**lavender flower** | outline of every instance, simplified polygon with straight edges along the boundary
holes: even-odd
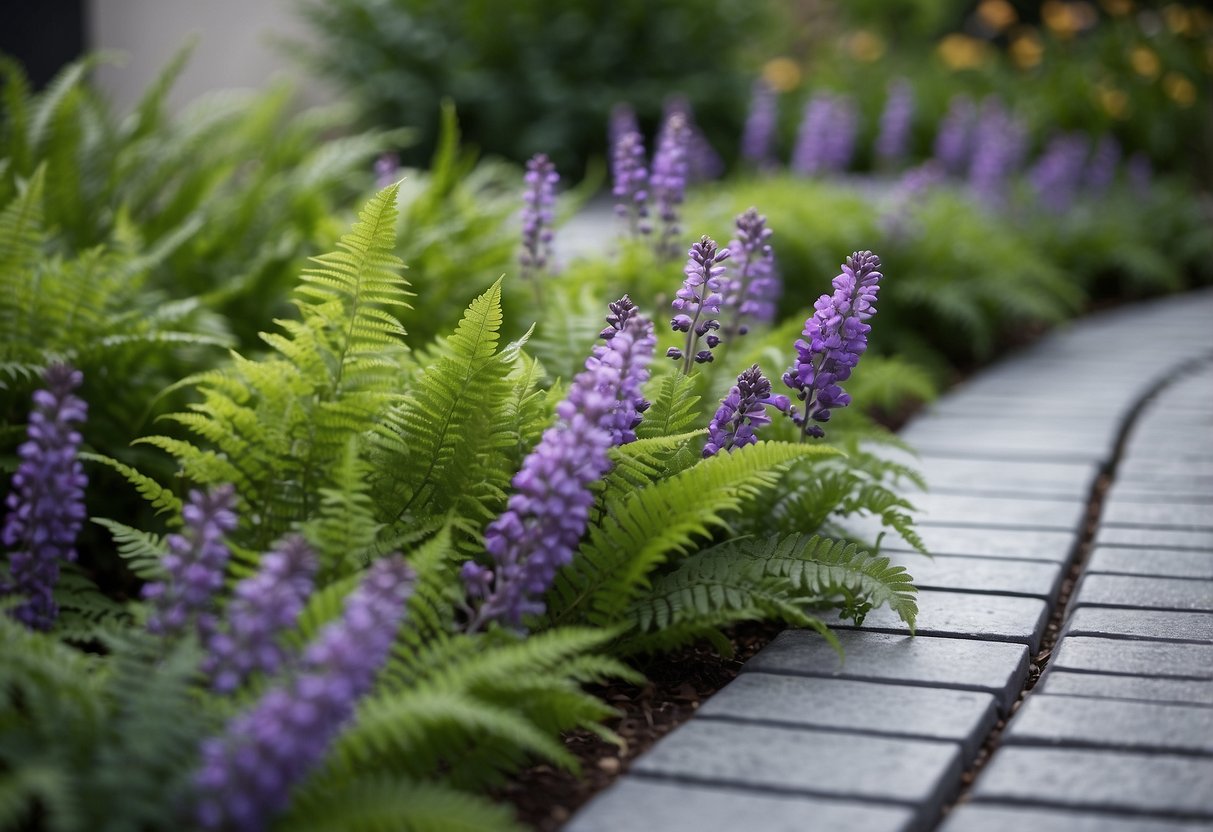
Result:
[[[268,691],[251,709],[232,720],[223,734],[205,741],[201,748],[202,765],[195,777],[197,822],[205,829],[261,831],[287,805],[292,788],[322,760],[329,746],[353,714],[358,700],[371,690],[377,673],[388,656],[412,589],[412,571],[399,555],[374,562],[357,588],[347,597],[341,618],[328,624],[308,646],[293,677]]]
[[[762,373],[759,365],[755,364],[739,375],[736,383],[722,402],[709,426],[709,439],[703,450],[703,457],[710,457],[723,450],[727,451],[757,442],[756,430],[772,422],[765,407],[771,406],[782,412],[788,412],[790,405],[789,397],[782,395],[772,395],[771,383]]]
[[[998,99],[991,97],[983,102],[980,117],[975,129],[974,147],[969,168],[969,184],[979,199],[991,203],[999,202],[1002,198],[1008,177],[1021,165],[1026,148],[1027,132],[1023,124],[1005,109]]]
[[[629,441],[647,404],[640,396],[655,343],[651,322],[638,314],[626,296],[611,306],[605,345],[598,345],[586,362],[586,369],[575,377],[566,399],[557,406],[558,422],[546,431],[513,480],[516,493],[509,498],[506,511],[490,524],[485,534],[485,548],[496,564],[492,569],[470,560],[463,565],[462,576],[471,599],[481,602],[468,628],[474,631],[493,619],[519,629],[525,616],[541,614],[545,608],[541,596],[549,589],[559,568],[569,563],[586,528],[594,498],[589,487],[610,469],[608,450],[614,443]]]
[[[683,95],[675,95],[666,99],[663,109],[663,123],[667,123],[674,114],[681,115],[685,120],[688,132],[687,141],[687,174],[689,182],[703,182],[719,178],[724,170],[723,161],[707,139],[696,122],[690,101]]]
[[[1122,153],[1121,146],[1114,136],[1105,133],[1098,141],[1084,174],[1084,183],[1089,192],[1095,196],[1103,195],[1115,180]]]
[[[524,206],[521,213],[522,225],[522,243],[519,257],[523,278],[535,279],[546,270],[551,256],[553,235],[555,187],[560,179],[553,164],[546,155],[538,153],[528,161],[525,180]]]
[[[1051,139],[1044,152],[1029,173],[1029,179],[1041,204],[1049,211],[1056,214],[1063,213],[1069,208],[1076,195],[1082,179],[1088,151],[1088,140],[1080,134],[1061,134]]]
[[[623,137],[631,133],[640,133],[640,127],[634,110],[628,103],[620,102],[612,108],[608,125],[608,146],[611,158],[615,157],[616,148]]]
[[[886,239],[893,240],[907,237],[913,228],[913,207],[921,197],[944,181],[944,171],[942,165],[936,160],[932,159],[905,171],[890,195],[888,202],[879,215],[877,222]]]
[[[684,116],[675,113],[666,123],[660,135],[652,166],[650,190],[661,225],[661,233],[656,242],[657,254],[662,257],[672,257],[676,252],[676,241],[680,233],[680,206],[684,199],[688,173],[688,161],[687,157],[690,134]]]
[[[616,214],[628,221],[632,236],[646,235],[650,232],[648,198],[649,177],[645,165],[645,153],[643,139],[639,132],[633,131],[622,136],[616,144],[613,163],[614,179],[613,195],[616,201]]]
[[[396,182],[399,175],[400,161],[398,154],[391,152],[385,152],[378,156],[374,164],[374,172],[376,179],[376,187],[381,190]]]
[[[812,97],[806,106],[798,135],[791,166],[795,172],[807,175],[814,175],[839,172],[846,169],[853,155],[858,118],[854,103],[847,97],[820,93]]]
[[[722,281],[723,313],[728,320],[724,336],[726,340],[748,333],[747,321],[767,323],[774,319],[776,301],[781,288],[775,269],[773,250],[768,242],[773,233],[766,225],[766,218],[753,207],[736,217],[735,223],[737,236],[728,245],[728,250],[737,260],[733,278]]]
[[[11,551],[7,580],[0,582],[0,595],[23,595],[27,600],[9,611],[13,618],[32,629],[49,630],[58,612],[51,593],[58,579],[60,560],[76,560],[75,542],[85,518],[84,491],[88,482],[77,456],[82,437],[76,429],[87,417],[87,404],[72,392],[82,383],[82,373],[64,364],[53,364],[43,372],[44,388],[35,392],[25,442],[17,449],[20,463],[11,480],[11,490],[5,501],[8,510],[0,539]]]
[[[143,590],[143,597],[151,603],[152,611],[148,620],[148,628],[151,632],[167,636],[181,634],[191,619],[195,619],[201,632],[214,630],[213,618],[208,611],[214,594],[221,588],[229,551],[222,538],[236,527],[235,492],[232,486],[224,484],[206,494],[192,490],[182,512],[185,525],[184,533],[168,535],[167,542],[169,552],[162,564],[168,576],[167,581],[148,583]]]
[[[263,556],[260,569],[255,575],[240,582],[234,590],[234,598],[227,608],[228,629],[211,633],[207,641],[208,654],[203,663],[203,670],[211,679],[214,690],[221,693],[232,692],[256,671],[272,675],[282,666],[285,656],[277,637],[294,624],[311,590],[317,565],[314,553],[301,536],[293,535],[286,538],[273,550]]]
[[[720,264],[731,256],[730,248],[719,248],[712,238],[704,236],[688,250],[689,259],[684,269],[685,279],[672,304],[675,313],[670,326],[676,331],[687,333],[686,349],[668,348],[667,357],[683,361],[683,372],[689,374],[694,363],[706,363],[713,360],[712,351],[722,340],[712,331],[720,328],[718,317],[721,312],[724,266]],[[705,338],[706,349],[698,349],[699,338]]]
[[[741,158],[756,167],[762,169],[774,166],[774,147],[778,116],[776,92],[764,81],[759,79],[754,85],[749,109],[741,142]]]
[[[934,146],[934,157],[944,168],[947,173],[955,176],[964,173],[970,165],[977,113],[973,103],[967,96],[957,95],[952,97],[946,114],[940,123]]]
[[[810,422],[824,423],[829,420],[832,410],[850,404],[850,396],[842,390],[840,383],[848,379],[866,348],[870,326],[864,322],[876,312],[874,305],[882,277],[879,258],[868,250],[851,254],[833,281],[834,293],[822,295],[815,304],[815,313],[807,321],[803,332],[804,340],[796,341],[797,359],[783,378],[784,384],[797,392],[797,397],[805,403],[803,414],[792,413],[804,436],[822,437],[824,433],[821,427]]]
[[[914,113],[914,97],[912,85],[904,79],[899,79],[890,85],[888,97],[880,122],[880,130],[876,144],[876,155],[884,164],[892,165],[901,163],[908,156],[910,135]]]

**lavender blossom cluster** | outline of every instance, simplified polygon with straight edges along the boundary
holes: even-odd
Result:
[[[797,357],[793,365],[783,376],[784,383],[797,393],[798,399],[804,403],[803,414],[792,413],[805,436],[822,437],[825,433],[819,424],[830,420],[832,410],[846,406],[852,399],[840,386],[850,375],[866,348],[870,325],[864,322],[877,312],[874,306],[882,277],[879,258],[869,250],[851,254],[842,266],[841,272],[833,281],[834,293],[822,295],[814,305],[815,312],[806,322],[802,339],[796,342]]]
[[[775,317],[775,305],[781,290],[781,282],[776,270],[773,251],[769,241],[773,233],[766,223],[766,217],[752,207],[735,218],[736,237],[728,243],[728,250],[735,261],[733,275],[722,280],[723,314],[727,319],[724,338],[728,339],[747,334],[750,323],[763,324],[770,323]]]
[[[909,155],[910,133],[914,116],[914,95],[912,85],[905,79],[898,79],[890,85],[886,104],[881,117],[880,126],[875,148],[877,158],[887,165],[898,165]]]
[[[519,255],[522,276],[526,279],[536,279],[547,270],[552,255],[555,191],[559,178],[554,165],[546,155],[538,153],[528,161],[525,177],[524,205],[521,213],[522,231],[522,242]]]
[[[646,164],[643,138],[639,132],[633,131],[623,134],[614,145],[613,160],[613,194],[616,214],[627,222],[632,236],[646,236],[652,231],[649,221],[649,178]]]
[[[494,620],[518,630],[526,616],[542,614],[545,608],[541,597],[549,589],[559,568],[569,563],[587,527],[594,496],[589,488],[611,468],[607,452],[613,444],[630,441],[648,403],[639,394],[648,376],[656,341],[651,322],[641,316],[626,296],[611,306],[603,336],[606,344],[596,346],[581,372],[574,379],[566,399],[556,407],[558,422],[547,430],[512,481],[516,492],[509,498],[506,511],[490,524],[485,534],[485,546],[494,563],[492,568],[468,560],[461,571],[469,596],[479,605],[468,627],[473,631]]]
[[[661,227],[656,243],[657,254],[662,257],[671,257],[677,252],[677,240],[681,232],[680,219],[680,207],[684,199],[689,173],[688,157],[690,133],[685,117],[681,114],[675,113],[665,124],[658,138],[657,148],[653,160],[650,181],[650,192]]]
[[[395,556],[374,562],[355,591],[347,597],[341,618],[327,625],[307,647],[296,670],[289,677],[267,691],[251,709],[233,719],[222,735],[205,741],[201,749],[202,764],[194,779],[196,793],[195,816],[202,829],[259,832],[287,805],[292,788],[323,758],[330,744],[353,715],[358,700],[371,690],[377,673],[386,660],[412,591],[413,573],[401,557]]]
[[[761,170],[775,166],[775,141],[778,117],[778,103],[775,91],[764,81],[760,79],[755,83],[741,141],[741,158],[749,164]]]
[[[950,100],[947,112],[939,125],[934,144],[934,157],[949,175],[960,176],[967,171],[972,157],[977,111],[971,99],[964,95],[956,95]]]
[[[706,458],[713,456],[723,450],[728,451],[758,442],[756,431],[772,421],[767,411],[768,405],[786,414],[790,409],[790,398],[784,395],[773,395],[770,381],[763,375],[759,366],[755,364],[738,376],[736,383],[722,401],[708,428],[708,440],[701,454]]]
[[[26,599],[9,611],[13,618],[32,629],[49,630],[58,612],[52,593],[59,576],[60,562],[76,560],[75,543],[85,518],[84,492],[88,481],[77,455],[83,438],[77,429],[87,418],[87,404],[73,393],[84,381],[81,373],[66,365],[54,364],[43,373],[44,388],[35,392],[25,440],[18,449],[19,465],[11,480],[11,490],[6,499],[7,512],[0,540],[10,550],[8,575],[0,580],[0,595],[17,595]]]
[[[1067,133],[1054,136],[1030,171],[1028,177],[1040,204],[1048,211],[1055,214],[1063,213],[1070,207],[1077,195],[1082,184],[1088,153],[1088,141],[1085,136],[1075,133]]]
[[[725,267],[721,264],[731,256],[729,247],[719,248],[715,241],[705,235],[690,248],[688,261],[684,269],[685,279],[672,304],[675,314],[671,321],[673,331],[686,333],[685,348],[670,347],[666,354],[669,358],[683,361],[683,372],[689,374],[694,364],[711,362],[714,356],[712,350],[721,343],[721,337],[715,333],[720,329],[719,317],[723,301]],[[701,337],[704,342],[704,349],[698,348]]]
[[[858,114],[854,103],[848,96],[817,93],[806,103],[791,162],[793,172],[808,175],[822,175],[842,172],[848,167],[854,152],[858,122]]]
[[[969,185],[978,198],[988,203],[997,203],[1002,200],[1008,179],[1022,164],[1027,148],[1027,131],[1025,125],[1004,107],[996,97],[989,97],[983,101],[979,117],[974,130],[974,145],[969,168]]]

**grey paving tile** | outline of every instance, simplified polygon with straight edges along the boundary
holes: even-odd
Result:
[[[940,555],[930,559],[916,553],[890,553],[891,561],[906,567],[913,577],[915,585],[922,589],[1019,595],[1049,599],[1055,598],[1062,578],[1062,564],[1049,562]]]
[[[1156,483],[1138,483],[1121,481],[1112,485],[1107,494],[1107,501],[1149,503],[1185,503],[1204,504],[1213,512],[1213,479],[1206,487],[1194,487],[1190,486],[1170,488]]]
[[[1066,627],[1066,633],[1070,635],[1101,636],[1131,639],[1208,643],[1213,643],[1213,614],[1198,612],[1180,612],[1149,610],[1128,610],[1117,608],[1083,607],[1074,611]]]
[[[808,832],[815,829],[842,832],[909,832],[916,827],[914,811],[906,807],[757,792],[740,789],[651,780],[625,776],[618,783],[599,795],[564,827],[565,832],[646,832],[651,829],[666,832],[736,832],[741,829],[755,829],[764,832]]]
[[[1036,598],[922,590],[918,594],[919,614],[916,631],[921,635],[955,637],[1016,642],[1028,645],[1032,653],[1037,650],[1048,615],[1048,607],[1044,601]],[[861,629],[891,632],[909,632],[908,627],[887,606],[869,612]],[[856,628],[851,622],[834,621],[831,625],[843,628]]]
[[[1099,673],[1071,672],[1056,669],[1046,672],[1039,689],[1043,694],[1081,696],[1113,699],[1147,701],[1159,703],[1178,703],[1213,706],[1213,686],[1207,678],[1202,680],[1103,674]]]
[[[1138,575],[1213,580],[1213,552],[1158,549],[1144,549],[1101,547],[1092,552],[1086,568],[1087,573],[1133,574]]]
[[[1156,455],[1135,455],[1120,462],[1117,466],[1117,477],[1126,480],[1153,480],[1174,477],[1180,478],[1194,476],[1205,478],[1213,477],[1213,460],[1193,460],[1176,457],[1160,457]]]
[[[946,638],[917,637],[858,631],[838,631],[837,636],[845,652],[844,661],[817,632],[787,629],[746,664],[742,670],[797,675],[841,678],[990,692],[997,700],[1004,714],[1017,697],[1027,675],[1028,653],[1025,645]]]
[[[1074,608],[1085,606],[1101,606],[1188,611],[1213,611],[1213,582],[1175,578],[1095,574],[1085,574],[1080,582],[1072,604]]]
[[[1002,737],[1006,745],[1016,744],[1106,748],[1130,751],[1148,751],[1166,753],[1188,753],[1206,756],[1213,755],[1213,709],[1183,704],[1164,704],[1052,695],[1041,693],[1027,697]]]
[[[1078,528],[1086,511],[1086,498],[1063,501],[1054,499],[1006,498],[952,494],[929,493],[915,496],[911,500],[917,510],[915,517],[920,524],[996,527],[1016,526],[1032,529],[1054,529],[1069,531]]]
[[[1100,523],[1116,526],[1131,526],[1205,530],[1213,531],[1213,506],[1195,503],[1150,503],[1113,500],[1105,504]]]
[[[995,699],[990,693],[815,677],[802,677],[752,672],[743,674],[709,699],[698,712],[697,717],[724,717],[736,720],[771,722],[835,730],[850,730],[881,735],[956,741],[963,746],[965,759],[972,758],[996,720]]]
[[[1127,546],[1154,548],[1170,548],[1207,551],[1213,551],[1213,531],[1123,527],[1107,525],[1101,525],[1096,534],[1095,541],[1096,545]]]
[[[934,455],[969,459],[1051,461],[1101,462],[1110,456],[1112,447],[1110,442],[1105,445],[1091,444],[1085,447],[1065,441],[1033,443],[1028,437],[1018,442],[1002,441],[997,437],[948,438],[942,435],[935,437],[920,437],[912,441],[913,446],[920,452]]]
[[[1055,749],[1011,746],[1000,749],[977,781],[973,793],[973,800],[1050,805],[1115,813],[1125,811],[1196,819],[1213,819],[1213,759],[1188,756],[1091,750]]]
[[[932,554],[1063,562],[1068,561],[1077,539],[1075,532],[1016,529],[994,529],[953,526],[920,526],[916,530]],[[845,525],[859,535],[874,539],[880,530],[879,523],[857,518],[847,518]],[[889,534],[883,540],[882,549],[892,551],[914,551],[913,547],[895,534]]]
[[[1213,680],[1213,646],[1204,644],[1190,644],[1174,642],[1146,642],[1070,635],[1063,638],[1049,661],[1049,668],[1088,672],[1146,675],[1157,677],[1175,677]]]
[[[934,817],[945,799],[957,788],[963,765],[960,746],[952,742],[898,739],[807,729],[743,725],[711,720],[691,720],[672,732],[634,764],[632,771],[641,774],[739,786],[747,786],[846,799],[860,798],[918,806],[921,817]]]
[[[1192,832],[1207,831],[1209,826],[1197,821],[1184,821],[1155,817],[1127,817],[1107,814],[1013,806],[1003,806],[984,804],[964,804],[953,810],[939,828],[939,832],[1060,832]]]

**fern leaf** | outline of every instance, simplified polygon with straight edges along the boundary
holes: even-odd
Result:
[[[134,486],[140,495],[155,509],[157,514],[168,512],[171,517],[180,515],[182,504],[181,500],[153,479],[110,457],[98,454],[84,452],[79,455],[82,460],[103,465],[114,470]]]
[[[695,379],[681,373],[675,373],[664,376],[653,382],[657,387],[656,393],[649,396],[652,403],[636,431],[638,438],[642,439],[668,436],[685,432],[696,426],[701,420],[698,410],[699,396],[694,394]]]
[[[434,832],[523,832],[524,828],[515,821],[509,808],[492,802],[480,796],[438,784],[389,778],[382,775],[369,775],[339,785],[305,788],[292,802],[292,808],[283,825],[294,832]]]

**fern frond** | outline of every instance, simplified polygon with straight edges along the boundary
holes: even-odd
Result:
[[[157,535],[131,527],[110,519],[93,517],[92,522],[103,527],[110,532],[118,554],[136,576],[143,580],[156,580],[163,577],[162,559],[168,552],[167,546],[162,536]]]
[[[133,468],[110,457],[99,454],[84,452],[79,454],[79,458],[84,461],[97,463],[114,470],[135,487],[139,494],[155,509],[157,514],[168,512],[171,517],[180,516],[182,501],[170,491],[151,478],[139,472]]]
[[[476,795],[439,784],[398,779],[376,774],[356,777],[339,785],[306,787],[293,799],[291,810],[282,825],[293,832],[467,832],[523,832],[524,828],[515,821],[509,809]]]
[[[760,443],[705,459],[678,474],[643,489],[630,491],[607,501],[602,508],[603,517],[591,530],[570,565],[559,572],[553,591],[548,594],[549,619],[557,623],[581,622],[609,627],[648,584],[650,573],[672,556],[690,551],[698,541],[706,541],[715,530],[727,528],[729,520],[754,496],[778,483],[780,473],[795,460],[838,453],[828,446],[767,442]]]
[[[699,425],[701,418],[697,408],[701,397],[694,393],[695,379],[681,373],[672,373],[655,380],[650,385],[656,385],[656,392],[649,392],[648,397],[652,402],[636,432],[639,439],[647,439],[683,433]]]

